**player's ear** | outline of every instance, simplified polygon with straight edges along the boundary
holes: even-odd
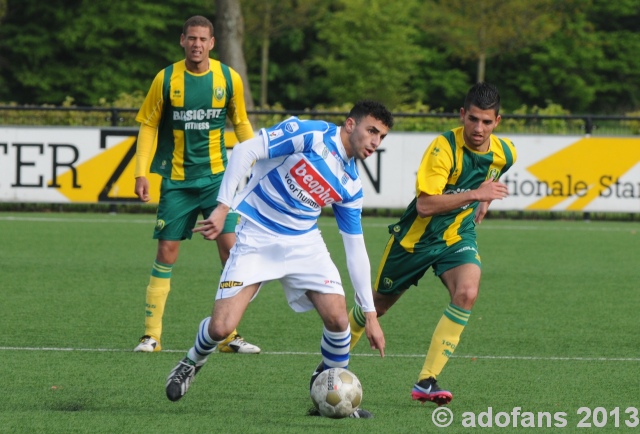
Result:
[[[345,128],[348,133],[352,133],[354,129],[356,123],[354,119],[350,117],[348,117],[345,122]]]

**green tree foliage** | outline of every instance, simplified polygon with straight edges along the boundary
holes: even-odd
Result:
[[[317,102],[315,73],[310,66],[310,60],[314,49],[320,43],[317,36],[319,23],[328,18],[341,0],[243,0],[243,7],[246,31],[245,48],[254,97],[263,108],[281,106],[298,110],[314,106]]]
[[[248,33],[254,35],[255,42],[253,48],[259,48],[260,54],[260,89],[259,106],[268,107],[268,93],[271,75],[270,70],[270,56],[272,40],[290,31],[299,32],[299,30],[309,26],[327,6],[327,2],[289,0],[243,0],[244,8],[250,11],[245,18],[245,24]]]
[[[607,0],[578,1],[579,8],[570,16],[566,16],[561,30],[540,44],[526,49],[517,54],[497,59],[497,74],[490,76],[489,80],[502,80],[506,101],[527,103],[531,105],[541,105],[549,101],[558,103],[576,113],[620,114],[637,109],[640,105],[640,49],[640,34],[637,29],[640,22],[640,0],[622,0],[614,2]]]
[[[365,97],[385,101],[392,109],[450,113],[457,111],[468,88],[478,79],[478,62],[483,52],[487,61],[485,79],[500,85],[505,113],[528,107],[559,107],[571,113],[617,114],[640,111],[640,0],[477,0],[469,3],[458,0],[409,0],[392,2],[380,0],[241,0],[245,23],[244,48],[254,102],[263,101],[270,107],[300,110],[342,107]],[[185,19],[196,13],[213,18],[215,0],[141,0],[131,1],[47,0],[0,0],[0,101],[6,103],[99,105],[106,107],[124,103],[134,105],[148,89],[155,72],[184,56],[178,39]],[[264,18],[266,6],[270,5],[270,22]]]
[[[411,84],[412,79],[419,74],[418,65],[425,53],[416,43],[419,33],[416,25],[415,14],[418,2],[411,0],[401,2],[391,2],[380,0],[345,0],[339,3],[340,8],[317,24],[319,45],[315,49],[309,65],[313,70],[315,83],[322,90],[327,101],[341,101],[354,102],[363,98],[377,99],[392,107],[415,98]]]
[[[562,0],[477,0],[473,1],[463,0],[430,0],[422,9],[424,16],[423,27],[426,32],[442,42],[453,56],[466,60],[473,60],[477,62],[476,81],[484,81],[487,59],[509,52],[517,51],[524,47],[534,44],[545,39],[559,28],[561,16],[558,12],[557,4]]]
[[[155,72],[183,56],[179,41],[183,21],[194,13],[202,12],[203,8],[196,8],[193,1],[179,0],[167,0],[160,2],[113,0],[106,2],[90,0],[49,0],[45,2],[26,0],[9,0],[5,21],[0,26],[0,74],[6,82],[0,91],[0,100],[11,100],[21,103],[59,103],[71,95],[79,105],[93,105],[105,98],[111,100],[121,92],[133,92],[148,88]]]

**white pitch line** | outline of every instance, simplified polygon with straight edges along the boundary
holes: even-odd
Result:
[[[34,222],[57,223],[135,223],[154,224],[156,220],[152,218],[144,220],[138,219],[97,219],[75,218],[64,218],[42,217],[26,217],[4,216],[0,217],[0,221]]]
[[[452,358],[468,359],[497,360],[527,360],[550,361],[590,361],[613,362],[640,362],[640,358],[580,357],[535,356],[503,356],[481,355],[451,355]],[[85,348],[52,347],[0,347],[0,351],[29,351],[80,352],[114,352],[125,353],[134,351],[127,349]],[[273,352],[261,352],[262,355],[282,355],[321,356],[321,352],[295,352],[287,351],[281,352],[275,351]],[[425,354],[390,354],[386,353],[385,357],[396,358],[424,358]],[[354,357],[379,357],[379,354],[350,354]],[[182,350],[162,350],[162,352],[169,353],[187,353],[186,349]]]
[[[535,226],[513,226],[485,225],[477,229],[480,230],[512,230],[533,231],[537,231],[541,230],[546,231],[575,231],[598,232],[630,232],[634,233],[640,229],[640,225],[633,227],[580,227],[573,226],[569,227],[565,226],[561,227]]]
[[[640,225],[634,226],[632,222],[629,227],[598,227],[590,226],[590,223],[584,223],[583,227],[576,226],[582,222],[575,221],[576,225],[570,227],[566,225],[562,227],[551,227],[544,225],[538,226],[534,225],[514,226],[499,224],[497,222],[488,220],[484,225],[478,226],[478,231],[489,230],[498,230],[535,231],[539,230],[552,231],[575,231],[598,232],[634,232],[640,230]],[[0,221],[59,223],[110,223],[125,224],[129,223],[138,224],[146,224],[151,225],[155,223],[154,218],[144,219],[118,219],[100,218],[96,219],[78,218],[36,217],[0,216]],[[391,223],[373,223],[365,221],[362,225],[366,228],[386,228]],[[323,226],[326,224],[321,221],[319,225]]]

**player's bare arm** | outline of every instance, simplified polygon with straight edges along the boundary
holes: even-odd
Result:
[[[422,192],[418,198],[416,207],[419,215],[423,218],[448,212],[477,201],[484,202],[506,198],[508,194],[507,186],[501,182],[488,179],[481,184],[477,189],[455,194],[428,195]]]
[[[374,310],[374,312],[365,312],[366,321],[365,328],[365,332],[370,344],[372,350],[378,350],[381,356],[384,357],[385,341],[384,334],[380,325],[377,318],[377,314]]]

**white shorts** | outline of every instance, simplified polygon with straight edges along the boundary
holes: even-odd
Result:
[[[242,218],[236,230],[236,242],[230,252],[230,256],[222,273],[215,300],[233,297],[245,287],[257,283],[261,283],[260,288],[266,283],[273,280],[279,280],[282,285],[289,305],[295,312],[304,312],[315,308],[304,292],[309,290],[329,294],[344,294],[339,272],[332,260],[319,230],[312,231],[303,235],[293,236],[271,234],[249,220]]]

